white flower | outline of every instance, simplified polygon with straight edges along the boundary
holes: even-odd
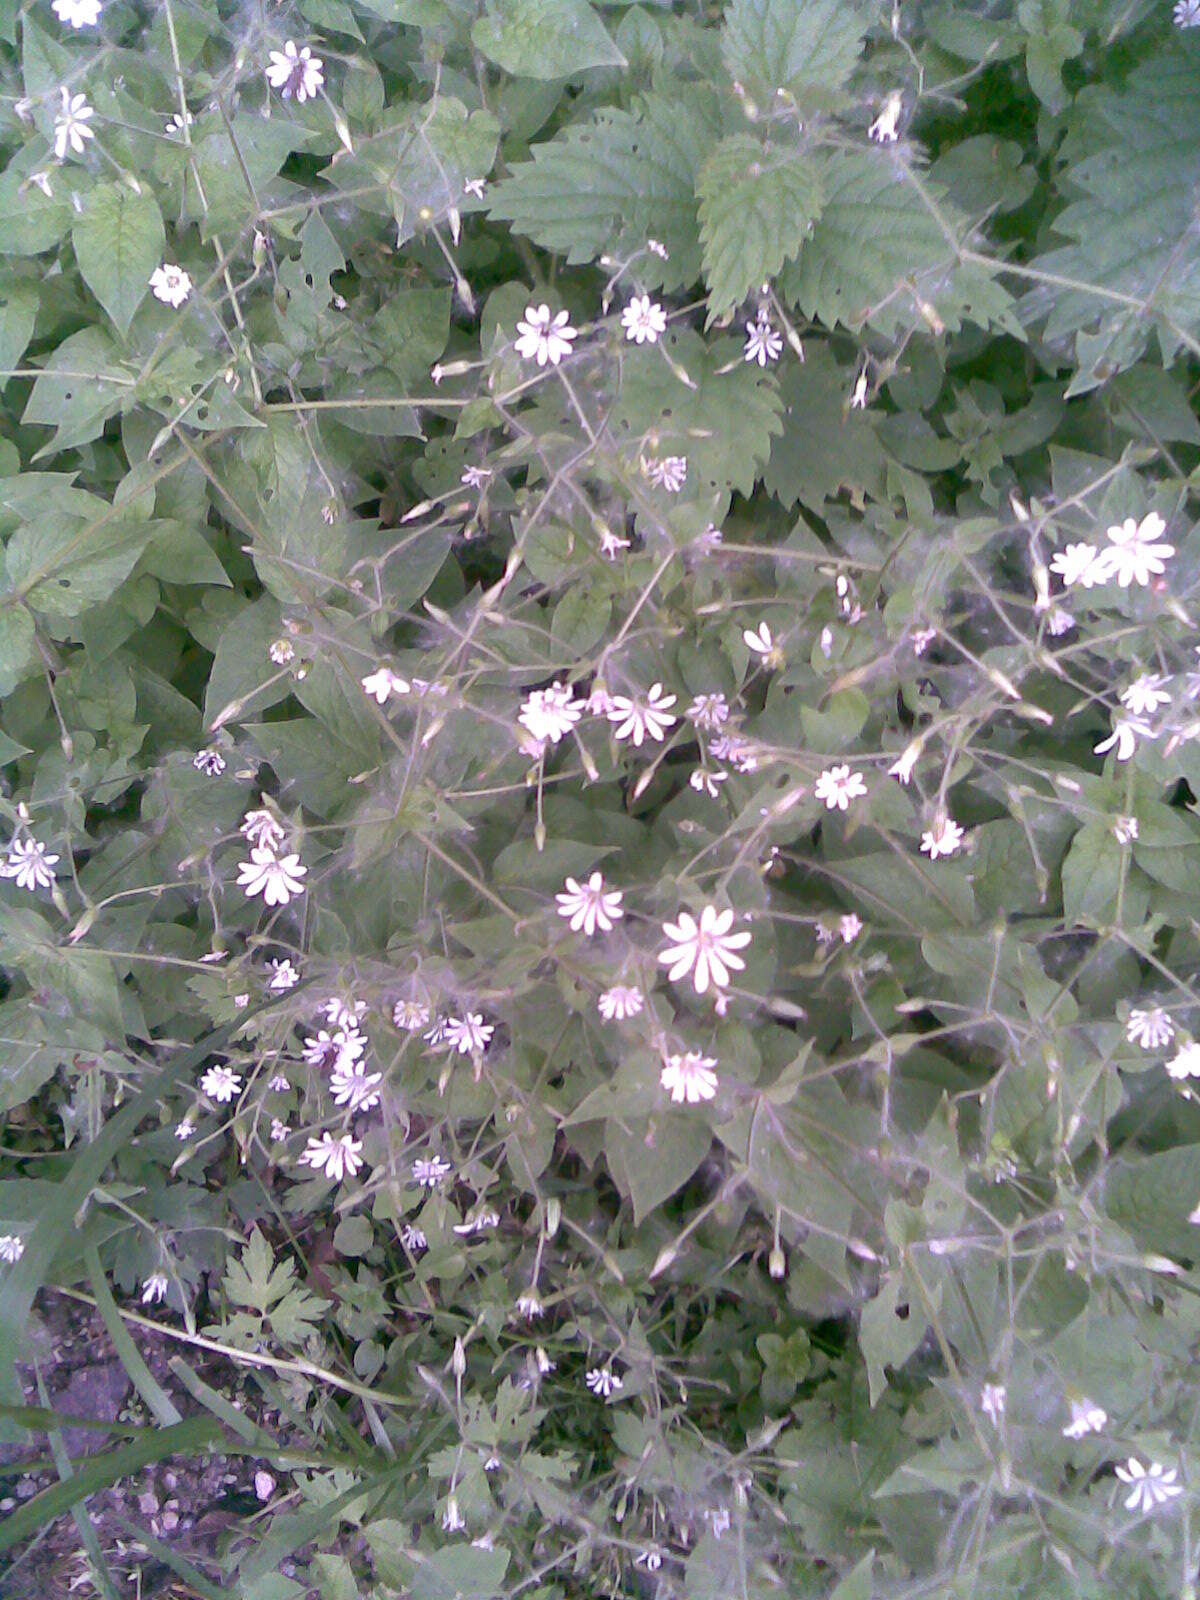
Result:
[[[482,199],[487,180],[483,177],[464,181],[464,192],[473,198]]]
[[[261,894],[268,906],[286,906],[292,898],[304,892],[303,879],[308,869],[301,864],[299,855],[295,853],[277,857],[271,849],[251,848],[250,860],[239,864],[237,886],[243,889],[249,899]]]
[[[86,27],[94,26],[98,23],[102,10],[101,0],[52,0],[52,9],[59,20],[76,30]]]
[[[240,1089],[242,1082],[241,1076],[225,1065],[213,1065],[207,1069],[200,1080],[200,1088],[203,1093],[219,1103],[229,1103]]]
[[[1000,1418],[1004,1415],[1006,1404],[1006,1389],[1001,1385],[989,1383],[984,1385],[980,1397],[980,1408],[994,1425],[998,1427]]]
[[[449,1532],[460,1531],[466,1527],[466,1522],[459,1508],[457,1498],[453,1493],[447,1499],[441,1522],[443,1529]]]
[[[268,1082],[268,1088],[271,1092],[280,1093],[286,1093],[291,1087],[289,1080],[283,1073],[275,1073]]]
[[[641,990],[635,986],[616,985],[600,994],[597,1004],[602,1017],[608,1021],[623,1021],[638,1015],[643,1010],[644,1000]]]
[[[95,112],[83,93],[72,95],[68,88],[62,87],[60,91],[61,110],[57,113],[54,125],[54,148],[56,157],[61,161],[65,159],[68,149],[79,155],[83,153],[87,141],[94,137],[94,130],[88,125]]]
[[[1126,1025],[1126,1037],[1129,1043],[1135,1043],[1148,1050],[1161,1049],[1171,1042],[1175,1032],[1174,1024],[1165,1010],[1159,1006],[1147,1009],[1130,1009]]]
[[[655,682],[643,699],[618,695],[613,697],[606,717],[615,728],[614,737],[619,741],[630,739],[635,747],[640,747],[647,736],[660,743],[667,731],[678,719],[670,709],[676,702],[676,696],[664,694],[661,682]]]
[[[869,377],[865,366],[856,377],[849,400],[849,409],[865,410],[869,402]]]
[[[1182,29],[1200,27],[1200,0],[1177,0],[1173,13],[1173,20],[1176,26]]]
[[[583,886],[573,877],[568,876],[564,882],[564,891],[556,894],[559,916],[568,919],[571,930],[575,932],[583,931],[587,937],[593,937],[597,930],[607,933],[624,914],[621,905],[623,895],[621,891],[605,891],[601,872],[595,871]]]
[[[923,744],[923,739],[914,739],[905,749],[897,760],[888,770],[888,774],[895,777],[903,785],[907,785],[910,781],[917,762],[920,756]]]
[[[1069,543],[1062,551],[1055,553],[1050,562],[1050,570],[1060,577],[1065,587],[1079,586],[1090,588],[1103,581],[1103,574],[1097,563],[1097,549],[1093,544],[1085,542]]]
[[[286,835],[286,831],[282,824],[268,811],[264,809],[247,811],[240,825],[240,831],[252,847],[274,852],[283,841]]]
[[[937,637],[937,630],[933,628],[917,629],[911,637],[910,641],[914,656],[921,658]]]
[[[206,748],[197,752],[192,761],[194,769],[208,776],[220,776],[226,769],[226,760],[219,750],[211,748]]]
[[[594,1368],[588,1370],[585,1377],[586,1386],[592,1393],[607,1398],[614,1392],[623,1389],[623,1380],[608,1368]]]
[[[1113,822],[1113,834],[1119,844],[1126,845],[1137,840],[1139,833],[1138,819],[1133,816],[1117,816]]]
[[[558,682],[546,689],[532,691],[523,704],[517,719],[535,740],[557,744],[578,722],[583,710],[583,703],[574,697],[566,684]]]
[[[475,489],[482,488],[493,474],[492,469],[473,465],[467,465],[460,476],[460,481],[464,486]]]
[[[166,133],[170,136],[182,133],[185,128],[189,128],[194,125],[195,119],[191,111],[183,113],[176,112],[169,118],[165,126]]]
[[[711,771],[702,767],[697,767],[691,773],[689,779],[690,786],[698,792],[705,792],[710,798],[717,799],[720,793],[720,787],[728,778],[728,774],[721,771]]]
[[[668,1057],[660,1076],[661,1086],[670,1092],[672,1101],[679,1103],[697,1104],[714,1098],[718,1085],[715,1059],[704,1056],[699,1051],[689,1051],[684,1054],[673,1054]]]
[[[1087,1398],[1070,1403],[1070,1421],[1061,1430],[1063,1436],[1070,1439],[1079,1439],[1091,1433],[1097,1433],[1103,1430],[1109,1420],[1106,1411]]]
[[[353,1178],[364,1164],[361,1154],[362,1141],[353,1139],[349,1134],[343,1134],[336,1138],[326,1129],[319,1138],[309,1138],[305,1150],[298,1159],[299,1163],[309,1165],[316,1171],[323,1171],[331,1181],[340,1181],[345,1174]]]
[[[695,993],[703,995],[710,986],[719,989],[729,986],[731,971],[744,971],[745,961],[736,953],[751,943],[751,933],[747,931],[731,932],[735,913],[730,908],[720,911],[712,904],[703,907],[698,922],[688,911],[681,911],[676,922],[666,922],[661,926],[669,944],[658,956],[659,963],[669,967],[668,978],[677,982],[691,972]]]
[[[348,1106],[351,1112],[370,1110],[379,1103],[380,1097],[377,1087],[382,1080],[382,1073],[365,1073],[355,1064],[339,1062],[330,1078],[330,1087],[335,1104]]]
[[[1119,694],[1120,702],[1135,716],[1152,714],[1161,707],[1171,703],[1171,694],[1162,688],[1169,680],[1165,677],[1155,674],[1143,674]]]
[[[762,367],[778,359],[782,351],[783,343],[782,337],[765,318],[760,318],[754,322],[747,322],[745,326],[747,335],[743,353],[744,359],[747,363],[756,362]]]
[[[600,547],[602,556],[610,561],[615,560],[620,551],[630,548],[630,540],[617,534],[606,525],[602,525],[600,531]]]
[[[191,1138],[195,1130],[193,1123],[186,1117],[175,1127],[174,1134],[177,1140],[184,1141]]]
[[[860,773],[852,772],[848,765],[843,764],[834,766],[821,772],[814,785],[813,795],[816,799],[824,802],[828,809],[848,810],[851,801],[866,796],[867,790],[865,781]]]
[[[485,1209],[473,1216],[468,1216],[463,1223],[454,1225],[452,1231],[457,1235],[468,1237],[484,1230],[497,1227],[500,1219],[498,1213],[493,1210]]]
[[[518,321],[515,348],[519,356],[526,360],[535,360],[540,368],[548,364],[556,367],[572,350],[572,342],[578,335],[578,330],[569,325],[569,313],[564,310],[552,315],[548,305],[544,304],[527,306],[524,320]]]
[[[1179,1081],[1189,1078],[1200,1078],[1200,1043],[1192,1041],[1182,1046],[1170,1062],[1166,1063],[1166,1071],[1172,1079]]]
[[[281,960],[272,960],[273,975],[269,983],[269,990],[276,992],[287,992],[299,982],[300,975],[288,957]]]
[[[1075,626],[1075,619],[1072,613],[1059,606],[1054,606],[1049,612],[1046,621],[1047,630],[1052,637],[1059,637],[1068,632]]]
[[[1129,760],[1135,752],[1138,736],[1153,736],[1152,731],[1147,723],[1138,718],[1122,718],[1114,721],[1111,735],[1094,746],[1094,753],[1103,754],[1111,749],[1115,749],[1116,758],[1120,763]]]
[[[26,840],[14,839],[10,844],[6,858],[0,865],[0,878],[12,878],[18,887],[30,891],[52,887],[55,881],[53,868],[61,858],[58,854],[50,853],[41,841],[31,838]]]
[[[8,1264],[14,1264],[20,1260],[24,1252],[24,1240],[18,1235],[5,1234],[0,1236],[0,1260]]]
[[[272,642],[268,649],[268,656],[275,665],[286,665],[295,659],[295,651],[293,646],[287,639],[279,639]]]
[[[655,343],[666,330],[667,323],[666,314],[661,306],[651,301],[647,294],[632,299],[621,314],[621,323],[625,330],[627,339],[640,345],[644,343]]]
[[[141,1298],[142,1304],[150,1304],[163,1301],[169,1287],[169,1280],[165,1273],[156,1270],[143,1283]]]
[[[661,1568],[663,1559],[662,1554],[656,1547],[649,1547],[641,1552],[635,1559],[635,1564],[644,1565],[649,1572],[656,1572]]]
[[[410,1223],[405,1223],[400,1229],[400,1239],[403,1247],[410,1251],[424,1250],[427,1246],[426,1236],[421,1229]]]
[[[335,996],[326,1001],[322,1008],[323,1015],[328,1023],[335,1028],[352,1033],[358,1033],[361,1018],[366,1009],[366,1003],[362,1001],[348,1001],[340,997]]]
[[[411,686],[408,681],[397,675],[385,666],[380,666],[375,672],[362,678],[361,683],[365,692],[376,700],[379,705],[383,705],[392,694],[403,696],[409,693]]]
[[[844,944],[848,945],[854,941],[862,930],[863,924],[860,918],[854,913],[842,915],[838,923],[838,932]]]
[[[162,302],[174,308],[178,308],[187,300],[192,290],[192,281],[188,273],[179,266],[164,262],[152,274],[149,280],[149,284],[155,297]]]
[[[716,731],[727,722],[729,715],[729,708],[725,695],[719,692],[698,694],[684,714],[700,728],[709,731]]]
[[[942,816],[935,820],[934,826],[922,835],[920,849],[933,860],[953,854],[960,848],[964,834],[963,828],[949,817]]]
[[[516,1308],[519,1314],[531,1320],[540,1318],[544,1313],[544,1305],[535,1286],[531,1286],[519,1296],[516,1302]]]
[[[323,62],[312,55],[308,46],[298,49],[294,41],[288,39],[282,51],[270,51],[266,75],[271,86],[280,90],[284,99],[293,95],[301,105],[309,98],[314,98],[323,86]]]
[[[331,1034],[325,1030],[320,1030],[314,1035],[305,1040],[302,1051],[303,1059],[310,1065],[320,1068],[348,1068],[362,1057],[367,1041],[356,1029],[337,1029]]]
[[[1115,580],[1123,589],[1135,584],[1145,587],[1152,577],[1165,572],[1165,560],[1175,553],[1174,547],[1168,543],[1156,542],[1166,527],[1162,516],[1152,512],[1139,522],[1131,517],[1119,525],[1110,526],[1106,531],[1111,546],[1097,558],[1097,564],[1103,574],[1103,581]]]
[[[30,173],[28,181],[41,190],[47,198],[53,198],[53,190],[50,175],[47,170]]]
[[[647,238],[646,243],[646,247],[649,252],[663,260],[669,260],[669,253],[666,247],[658,240],[654,238]]]
[[[450,1162],[436,1156],[431,1158],[419,1158],[413,1161],[412,1170],[413,1180],[421,1187],[432,1189],[437,1187],[445,1176],[452,1170]]]
[[[1130,1457],[1124,1467],[1118,1465],[1115,1470],[1119,1481],[1131,1486],[1131,1491],[1124,1501],[1124,1509],[1150,1512],[1183,1493],[1183,1487],[1177,1483],[1177,1468],[1167,1469],[1159,1462],[1151,1462],[1147,1469],[1137,1458]]]
[[[762,622],[753,630],[749,629],[743,630],[742,637],[744,643],[751,652],[760,656],[765,660],[770,657],[776,650],[771,630],[766,622]]]
[[[894,143],[898,137],[898,122],[902,108],[903,100],[901,92],[897,90],[889,94],[879,114],[871,124],[868,131],[870,139],[880,143]]]
[[[669,493],[678,493],[682,488],[686,480],[688,467],[687,458],[683,456],[672,455],[661,458],[643,456],[640,460],[640,467],[645,477],[655,486]]]
[[[397,1001],[393,1007],[392,1018],[394,1025],[403,1031],[415,1032],[425,1027],[429,1023],[430,1013],[428,1005],[419,1001],[409,999]]]
[[[445,1024],[444,1033],[445,1044],[452,1050],[456,1050],[460,1055],[481,1055],[487,1048],[495,1031],[493,1025],[484,1024],[482,1014],[468,1013],[462,1018],[448,1018]]]
[[[709,1511],[705,1511],[704,1515],[710,1526],[714,1539],[719,1541],[724,1533],[728,1532],[731,1525],[731,1515],[728,1508],[723,1507]]]

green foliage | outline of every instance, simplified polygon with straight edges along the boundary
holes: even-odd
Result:
[[[1196,188],[1200,26],[1174,26],[1170,0],[1026,0],[1004,7],[733,0],[721,11],[550,0],[300,0],[264,11],[62,5],[0,18],[0,811],[0,1410],[0,1442],[29,1439],[61,1478],[15,1499],[0,1548],[34,1562],[50,1524],[92,1563],[158,1560],[198,1592],[268,1600],[553,1600],[655,1591],[664,1600],[987,1596],[1156,1599],[1194,1584],[1196,1267],[1200,1188],[1200,745]],[[90,1299],[142,1406],[89,1461],[74,1461],[18,1362],[41,1351],[47,1287]],[[98,1494],[168,1458],[211,1453],[271,1467],[276,1496],[187,1551],[172,1530],[112,1522]],[[170,1374],[140,1342],[146,1319],[170,1328]]]

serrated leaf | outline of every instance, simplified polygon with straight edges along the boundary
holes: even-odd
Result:
[[[564,78],[592,68],[625,66],[625,61],[587,0],[491,0],[487,13],[472,28],[472,41],[481,53],[514,76],[538,79]]]
[[[778,91],[784,90],[805,113],[835,109],[845,101],[844,87],[860,55],[867,24],[866,17],[851,0],[735,0],[726,12],[723,51],[728,70],[765,109],[774,105]]]
[[[821,209],[823,194],[820,170],[813,160],[797,150],[764,145],[750,134],[739,134],[723,140],[704,164],[697,181],[704,271],[709,285],[709,321],[739,303],[752,291],[777,274],[785,261],[796,255]]]
[[[724,125],[721,103],[713,89],[703,85],[680,85],[650,93],[632,112],[609,109],[533,148],[531,161],[515,165],[507,179],[498,185],[489,210],[492,219],[505,221],[546,248],[562,252],[574,264],[592,259],[624,239],[632,248],[643,249],[648,236],[660,241],[669,253],[665,262],[646,259],[666,287],[689,283],[699,270],[700,254],[695,188],[698,172]]]
[[[152,195],[145,189],[136,194],[127,184],[113,182],[93,189],[72,229],[72,240],[82,277],[121,333],[125,333],[148,290],[151,273],[161,264],[165,233],[162,216]]]

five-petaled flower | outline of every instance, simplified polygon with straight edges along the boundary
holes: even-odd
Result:
[[[76,154],[82,154],[87,141],[94,137],[94,131],[89,124],[94,114],[94,110],[83,93],[72,94],[66,86],[60,89],[60,109],[56,116],[54,126],[54,148],[56,157],[61,161],[65,159],[69,148]]]
[[[1176,1468],[1166,1468],[1161,1463],[1152,1461],[1147,1468],[1136,1457],[1130,1457],[1124,1466],[1118,1464],[1115,1469],[1117,1478],[1130,1487],[1130,1492],[1124,1501],[1124,1509],[1150,1512],[1182,1494],[1184,1489],[1177,1481],[1178,1473]]]
[[[1166,1071],[1173,1080],[1181,1081],[1190,1078],[1200,1078],[1200,1042],[1190,1041],[1181,1046],[1175,1055],[1166,1065]]]
[[[75,30],[96,25],[100,18],[102,10],[101,0],[52,0],[52,9],[59,20]]]
[[[298,1162],[312,1167],[315,1172],[323,1172],[328,1179],[335,1182],[339,1181],[345,1176],[354,1177],[364,1164],[361,1154],[362,1142],[347,1134],[335,1137],[327,1130],[323,1130],[319,1138],[309,1138],[304,1151],[298,1158]]]
[[[174,308],[180,307],[188,298],[192,290],[192,281],[189,274],[182,268],[177,265],[164,262],[150,276],[149,285],[155,297],[162,302]]]
[[[14,1264],[20,1260],[24,1252],[24,1241],[19,1235],[5,1234],[0,1236],[0,1260],[8,1264]]]
[[[1102,568],[1097,565],[1098,552],[1096,546],[1087,542],[1074,542],[1066,545],[1063,550],[1056,552],[1050,560],[1050,570],[1059,576],[1065,587],[1091,588],[1104,581]]]
[[[155,1271],[148,1276],[143,1284],[141,1298],[142,1304],[151,1304],[162,1301],[169,1289],[169,1280],[166,1274],[160,1271]]]
[[[745,323],[747,337],[743,350],[744,360],[748,363],[756,362],[762,367],[777,360],[782,352],[783,342],[782,337],[765,317],[761,317],[755,321]]]
[[[821,772],[814,785],[813,794],[816,799],[823,802],[828,809],[848,810],[851,801],[864,797],[868,791],[862,773],[852,772],[848,764],[839,764]]]
[[[413,1162],[411,1171],[414,1182],[421,1187],[429,1189],[436,1188],[452,1169],[451,1163],[438,1156],[428,1158],[418,1158]]]
[[[720,911],[712,904],[703,907],[698,921],[688,911],[681,911],[676,921],[663,923],[663,932],[669,943],[658,955],[658,962],[669,967],[668,976],[671,981],[678,981],[691,973],[695,993],[702,995],[710,988],[723,989],[729,985],[731,971],[743,971],[746,963],[738,953],[751,943],[752,934],[745,930],[733,932],[734,912],[728,908]]]
[[[286,830],[280,821],[267,809],[252,809],[246,813],[240,825],[240,831],[251,847],[274,852],[286,836]]]
[[[1163,686],[1170,680],[1159,674],[1142,674],[1120,694],[1119,698],[1124,707],[1135,716],[1149,715],[1171,702],[1172,696]]]
[[[481,1013],[467,1013],[463,1018],[447,1018],[444,1026],[443,1035],[445,1046],[462,1055],[481,1055],[487,1048],[494,1033],[494,1026],[484,1023]]]
[[[59,855],[48,851],[45,845],[33,838],[15,839],[11,842],[5,859],[0,864],[0,878],[13,879],[18,887],[28,891],[53,887],[55,880],[53,869],[60,859]]]
[[[688,464],[686,456],[669,455],[664,457],[641,457],[640,466],[645,477],[655,486],[669,493],[678,493],[683,487],[687,477]]]
[[[241,1087],[242,1081],[241,1075],[222,1063],[208,1067],[200,1080],[200,1088],[203,1093],[219,1103],[225,1104],[230,1102]]]
[[[572,351],[572,343],[578,335],[578,330],[570,325],[569,314],[565,309],[554,315],[547,304],[527,306],[524,319],[518,321],[515,348],[519,356],[526,360],[535,360],[539,367],[556,366]]]
[[[1144,1009],[1132,1008],[1129,1013],[1126,1025],[1126,1037],[1129,1043],[1135,1043],[1148,1050],[1154,1050],[1162,1048],[1171,1042],[1175,1032],[1174,1024],[1164,1008],[1158,1006]]]
[[[964,828],[944,814],[936,819],[931,829],[923,833],[920,846],[921,851],[928,854],[931,860],[953,854],[960,848],[964,835]]]
[[[517,719],[534,740],[556,744],[578,723],[583,711],[583,702],[575,698],[566,683],[558,682],[545,689],[532,691],[523,704]]]
[[[382,1073],[365,1073],[357,1063],[339,1063],[332,1073],[329,1086],[335,1104],[346,1105],[351,1112],[369,1110],[379,1103],[380,1097],[378,1086],[382,1080]]]
[[[249,899],[261,895],[268,906],[286,906],[292,898],[304,892],[303,879],[308,871],[296,853],[278,857],[271,849],[258,847],[250,849],[250,860],[239,864],[237,885],[243,889]]]
[[[719,692],[697,694],[685,714],[699,728],[709,731],[716,731],[727,722],[730,714],[728,703],[724,694]]]
[[[608,1021],[623,1021],[638,1015],[643,1010],[644,1000],[641,990],[635,986],[616,985],[600,994],[597,1004],[602,1017]]]
[[[411,684],[385,666],[380,666],[372,673],[360,679],[363,690],[381,706],[393,695],[403,696],[410,692]]]
[[[266,74],[270,85],[279,90],[285,99],[294,96],[301,105],[310,98],[315,98],[324,83],[322,60],[313,56],[308,46],[298,48],[293,40],[287,40],[282,51],[270,51]]]
[[[623,1388],[623,1379],[609,1368],[594,1368],[588,1370],[585,1376],[586,1387],[594,1394],[607,1398],[613,1393]]]
[[[661,1086],[669,1091],[672,1101],[679,1103],[697,1104],[714,1098],[718,1087],[715,1059],[693,1050],[682,1054],[671,1054],[664,1064],[660,1077]]]
[[[639,748],[647,737],[661,743],[667,731],[678,719],[671,709],[676,703],[676,696],[664,693],[662,682],[655,682],[644,697],[617,695],[611,697],[607,712],[608,721],[614,725],[614,737],[619,741],[629,740]]]
[[[1158,540],[1165,529],[1165,522],[1158,513],[1152,512],[1140,521],[1131,517],[1106,529],[1110,545],[1097,559],[1105,581],[1115,580],[1122,589],[1134,584],[1146,586],[1152,577],[1165,573],[1165,561],[1176,553],[1173,545]]]
[[[268,986],[271,991],[278,992],[287,992],[299,982],[300,975],[289,958],[271,960],[272,976]]]
[[[1181,29],[1195,28],[1200,27],[1200,0],[1177,0],[1173,13],[1174,24]]]
[[[655,343],[666,330],[667,322],[665,311],[647,295],[634,297],[622,312],[621,321],[627,339],[640,345],[644,343]]]
[[[564,881],[564,891],[556,894],[558,915],[568,919],[571,930],[575,932],[583,931],[587,937],[593,937],[597,931],[608,932],[624,914],[621,905],[622,891],[605,890],[602,874],[595,870],[583,885],[569,875]]]
[[[192,761],[194,769],[208,776],[220,776],[226,770],[226,762],[222,753],[214,748],[204,748],[197,752]]]
[[[1101,1432],[1108,1422],[1108,1415],[1104,1409],[1088,1399],[1084,1399],[1070,1401],[1070,1420],[1061,1430],[1063,1436],[1067,1438],[1077,1440],[1089,1434]]]

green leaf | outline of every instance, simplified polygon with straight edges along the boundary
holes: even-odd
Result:
[[[564,596],[555,609],[551,627],[551,635],[555,645],[569,657],[578,658],[586,655],[604,637],[612,612],[612,600],[605,594],[587,586],[580,586],[570,591]]]
[[[0,607],[0,695],[10,694],[18,682],[27,675],[27,670],[36,659],[36,632],[33,617],[25,606],[11,599],[6,599]]]
[[[785,427],[773,445],[764,476],[767,487],[788,506],[800,502],[819,512],[828,499],[846,490],[857,501],[882,494],[887,460],[870,415],[848,407],[855,371],[839,367],[827,342],[810,346],[805,363],[790,363],[783,374],[781,389]]]
[[[723,110],[716,91],[702,84],[677,85],[652,92],[631,111],[601,110],[589,123],[571,125],[554,139],[533,147],[532,160],[514,165],[508,178],[497,186],[489,213],[494,220],[506,221],[544,247],[564,253],[571,263],[588,261],[623,241],[631,248],[644,249],[647,236],[659,240],[669,253],[665,263],[647,257],[646,270],[654,270],[666,286],[680,286],[693,280],[701,265],[695,187],[699,170],[723,128]]]
[[[162,262],[165,231],[159,207],[148,189],[136,194],[127,184],[114,182],[94,187],[72,229],[72,240],[82,277],[121,333],[125,334],[149,287],[149,277]]]
[[[763,110],[774,109],[778,92],[784,90],[805,114],[836,109],[846,101],[845,86],[861,52],[868,19],[852,0],[735,0],[726,12],[722,47],[726,64],[733,78],[742,84]]]
[[[108,417],[121,407],[132,386],[130,375],[118,364],[116,348],[108,335],[98,328],[87,327],[58,343],[33,387],[22,418],[23,423],[55,425],[56,431],[51,442],[39,455],[87,443],[99,436]]]
[[[60,514],[23,527],[10,540],[5,553],[10,583],[32,610],[53,617],[76,617],[91,606],[109,597],[132,570],[153,534],[153,524],[111,512],[91,520],[63,518]]]
[[[606,1123],[605,1154],[615,1184],[632,1200],[635,1224],[640,1224],[649,1214],[685,1184],[707,1156],[712,1145],[712,1134],[702,1114],[688,1115],[669,1112],[632,1127],[620,1119],[611,1119]]]
[[[17,367],[32,335],[39,305],[39,294],[36,286],[24,280],[15,280],[0,287],[0,391],[8,380],[4,375],[8,370]]]
[[[1117,897],[1126,853],[1113,836],[1111,827],[1106,821],[1086,825],[1074,836],[1062,867],[1063,915],[1068,926],[1080,924],[1103,925],[1111,921],[1116,909]]]
[[[787,259],[796,255],[821,209],[823,194],[820,171],[814,160],[797,150],[764,145],[750,134],[738,134],[722,140],[702,167],[697,184],[704,270],[710,288],[709,321],[736,305],[766,280],[773,279]]]
[[[490,0],[488,12],[473,25],[472,41],[482,54],[515,76],[539,79],[565,78],[595,67],[621,67],[627,64],[587,0]]]

